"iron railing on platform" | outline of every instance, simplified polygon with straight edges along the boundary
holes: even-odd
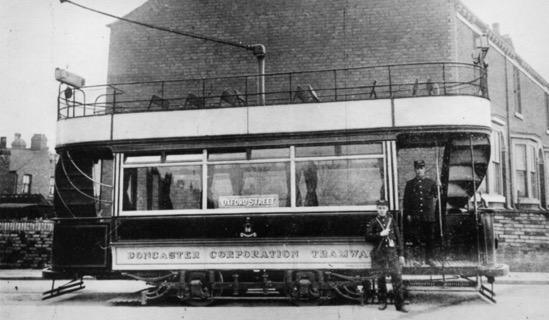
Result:
[[[265,105],[284,105],[297,103],[350,101],[435,96],[470,95],[488,98],[487,77],[486,70],[478,66],[464,63],[439,62],[435,63],[419,63],[340,69],[265,74],[265,92],[257,92],[257,75],[248,75],[212,78],[186,79],[118,83],[92,86],[77,89],[61,84],[59,88],[58,103],[58,119],[121,113],[239,107],[260,105],[262,94],[265,98]]]

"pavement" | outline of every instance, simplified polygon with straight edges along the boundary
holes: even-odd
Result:
[[[509,272],[508,276],[498,277],[496,278],[495,285],[502,284],[512,284],[535,285],[549,285],[549,273],[535,272]],[[0,280],[41,280],[50,281],[42,278],[42,269],[0,269]],[[84,280],[86,280],[85,276]]]

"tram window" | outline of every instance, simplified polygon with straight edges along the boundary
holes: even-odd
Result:
[[[202,160],[203,155],[202,153],[199,153],[195,154],[170,154],[166,155],[166,162],[170,163],[173,162],[184,162],[191,161],[193,162]]]
[[[296,202],[298,207],[325,206],[348,206],[373,205],[381,197],[384,186],[383,180],[384,170],[382,159],[343,159],[341,160],[328,160],[296,162]]]
[[[125,164],[136,164],[155,163],[160,163],[161,161],[161,156],[159,155],[155,155],[153,156],[135,156],[127,157],[125,161]]]
[[[287,163],[266,163],[244,164],[216,164],[208,166],[208,206],[211,208],[253,208],[276,207],[286,207],[290,206],[290,165],[288,161]]]
[[[167,210],[188,209],[201,209],[202,180],[202,170],[200,165],[189,165],[187,166],[172,166],[154,167],[128,168],[124,170],[123,205],[123,211],[129,211]]]
[[[343,145],[342,148],[342,155],[363,155],[378,154],[382,154],[383,152],[381,143],[373,143],[371,144],[365,144],[347,145]]]
[[[310,146],[296,147],[295,149],[296,157],[311,157],[330,156],[334,156],[338,155],[336,151],[337,147],[332,145],[330,146]]]
[[[276,159],[289,158],[290,153],[289,152],[289,148],[273,148],[271,149],[252,149],[251,154],[251,159]]]
[[[247,155],[246,151],[237,151],[235,152],[212,152],[208,154],[208,160],[211,161],[222,161],[241,160],[245,160],[247,159]]]
[[[359,155],[363,155],[382,154],[383,152],[381,143],[372,143],[368,144],[358,144],[340,145],[318,146],[304,146],[296,147],[296,157],[309,157],[332,156]]]

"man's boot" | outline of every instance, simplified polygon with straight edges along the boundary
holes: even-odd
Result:
[[[387,309],[387,300],[386,298],[382,300],[381,301],[381,306],[379,307],[377,308],[382,311],[386,309]]]
[[[396,310],[404,313],[408,313],[408,310],[403,306],[399,306],[401,307],[396,307]]]

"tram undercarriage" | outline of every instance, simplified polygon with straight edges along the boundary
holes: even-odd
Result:
[[[179,271],[161,271],[127,272],[96,275],[97,279],[131,279],[145,282],[149,287],[141,291],[139,299],[119,301],[125,303],[131,302],[146,305],[158,303],[170,298],[175,298],[191,306],[207,306],[221,300],[283,300],[299,306],[318,305],[338,298],[361,304],[379,304],[385,301],[392,303],[392,293],[390,289],[386,300],[379,295],[377,284],[377,279],[386,272],[379,270],[232,270],[181,270]],[[494,278],[505,275],[509,271],[507,265],[497,265],[490,268],[480,268],[471,261],[437,261],[437,266],[412,266],[418,261],[409,261],[403,268],[403,280],[405,296],[410,292],[476,292],[495,304]],[[50,273],[45,277],[53,279],[52,289],[43,293],[43,300],[80,290],[85,288],[83,278],[75,274],[70,282],[55,288],[55,279],[66,279],[67,275],[56,273]]]

